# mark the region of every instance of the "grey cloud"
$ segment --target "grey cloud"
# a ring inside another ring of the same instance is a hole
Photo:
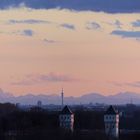
[[[10,32],[4,31],[0,31],[0,34],[15,35],[19,35],[26,36],[30,37],[34,35],[36,33],[32,30],[30,29],[27,29],[23,30],[19,30],[15,31],[17,30],[13,31],[8,31]]]
[[[27,29],[22,31],[21,30],[21,35],[28,36],[33,36],[34,35],[34,31],[30,30],[31,29]]]
[[[122,83],[116,82],[112,81],[114,82],[108,82],[114,85],[115,86],[122,87],[124,85]]]
[[[140,38],[136,38],[136,41],[140,41]]]
[[[27,80],[22,80],[20,81],[11,83],[11,85],[18,86],[28,86],[37,84],[37,81]]]
[[[90,30],[95,29],[93,30],[101,29],[100,23],[99,25],[97,22],[88,22],[86,28],[86,29]]]
[[[140,88],[140,81],[135,81],[137,82],[127,83],[125,84],[128,86]]]
[[[123,24],[118,20],[116,20],[114,24],[117,28],[121,29],[121,27]]]
[[[134,82],[123,82],[125,83],[112,82],[113,85],[116,86],[120,87],[127,86],[133,87],[140,88],[140,81],[136,81]]]
[[[115,30],[110,33],[113,35],[115,35],[120,36],[124,38],[140,38],[140,31],[131,31],[119,30]]]
[[[67,29],[74,30],[75,30],[75,26],[71,24],[63,23],[65,24],[61,24],[60,26]]]
[[[59,75],[52,73],[48,74],[50,75],[41,75],[38,77],[41,81],[45,81],[56,82],[68,82],[76,80],[75,79],[67,75]]]
[[[140,27],[140,20],[137,20],[131,23],[133,27]]]
[[[36,75],[28,75],[25,77],[23,78],[25,79],[15,82],[11,83],[12,85],[19,86],[17,85],[26,86],[40,84],[48,82],[55,82],[53,83],[60,82],[71,82],[76,81],[78,80],[68,75],[58,74],[52,73],[50,73],[46,75],[42,74]]]
[[[8,20],[7,24],[46,24],[51,23],[49,21],[41,20],[31,19],[23,20],[19,20],[12,19]]]
[[[46,39],[45,37],[44,42],[51,44],[55,43],[59,42],[58,41]]]
[[[103,22],[111,26],[113,26],[118,29],[121,29],[123,24],[121,22],[121,20],[120,22],[117,18],[115,21],[109,22]]]

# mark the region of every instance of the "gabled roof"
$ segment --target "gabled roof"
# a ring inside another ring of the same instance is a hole
[[[112,105],[107,109],[108,110],[104,113],[107,115],[115,115],[119,113],[114,109],[114,107]]]
[[[65,106],[61,112],[61,114],[67,114],[65,115],[69,114],[68,115],[74,114],[73,113],[68,106]]]

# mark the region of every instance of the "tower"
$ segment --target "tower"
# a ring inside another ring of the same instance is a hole
[[[119,115],[117,111],[112,107],[114,106],[110,106],[105,113],[104,117],[105,129],[105,133],[109,136],[118,138],[119,136]]]
[[[73,131],[74,125],[74,114],[70,109],[68,106],[65,106],[61,112],[59,116],[59,119],[60,127],[67,130]]]
[[[38,101],[37,104],[38,107],[42,107],[42,102],[40,101]]]
[[[64,96],[63,87],[62,89],[61,95],[62,103],[62,109],[64,105]]]

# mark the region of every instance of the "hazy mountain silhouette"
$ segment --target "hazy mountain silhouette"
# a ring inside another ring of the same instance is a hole
[[[114,104],[123,104],[130,103],[132,100],[134,104],[140,104],[140,94],[132,92],[123,92],[113,95],[105,96],[101,94],[97,93],[91,93],[87,94],[77,97],[72,97],[74,96],[64,98],[65,104],[82,104],[97,103]],[[43,104],[61,104],[61,97],[58,95],[52,95],[38,94],[40,95],[29,94],[21,96],[16,97],[9,93],[5,92],[0,89],[0,102],[9,102],[13,103],[30,104],[36,104],[38,100],[42,101]]]
[[[3,100],[4,102],[5,99],[14,97],[11,93],[5,92],[0,88],[0,101]]]

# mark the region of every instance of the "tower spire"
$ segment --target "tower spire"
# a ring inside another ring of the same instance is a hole
[[[62,109],[64,105],[64,92],[62,87],[61,97],[62,99]]]

